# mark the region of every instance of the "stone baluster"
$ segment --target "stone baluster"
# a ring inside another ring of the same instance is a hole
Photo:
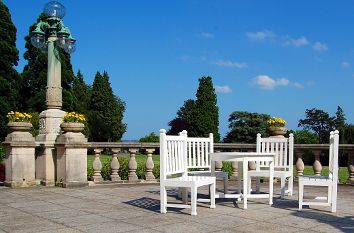
[[[349,177],[347,183],[353,185],[354,185],[354,151],[348,151],[348,167]]]
[[[303,151],[299,150],[296,150],[295,153],[297,157],[296,166],[297,173],[296,177],[303,176],[303,174],[305,166],[302,157],[303,159]]]
[[[237,180],[238,174],[238,162],[234,161],[231,162],[232,172],[230,178],[230,180]]]
[[[138,151],[138,149],[134,148],[130,148],[129,150],[130,154],[130,158],[128,166],[129,168],[128,180],[131,181],[137,181],[139,180],[137,174],[136,175],[137,166],[136,157],[135,159],[136,154]]]
[[[99,182],[103,181],[102,175],[101,174],[102,164],[100,158],[100,154],[101,156],[102,149],[94,149],[94,158],[95,156],[93,163],[93,171],[94,169],[93,180],[95,182]]]
[[[153,175],[154,163],[152,157],[152,153],[156,150],[154,149],[145,149],[147,154],[146,167],[146,180],[149,181],[154,181],[156,180],[154,174]]]
[[[111,181],[120,181],[121,179],[121,178],[118,173],[118,172],[120,165],[117,157],[119,152],[120,152],[120,149],[112,149],[113,155],[112,153],[111,169],[111,173],[110,178],[111,176]]]
[[[215,161],[215,171],[222,171],[222,165],[223,167],[222,161]],[[222,152],[218,150],[214,151],[216,153]]]
[[[313,164],[314,175],[316,176],[320,176],[321,175],[322,167],[320,160],[321,150],[313,150],[313,152],[315,156],[315,160]]]

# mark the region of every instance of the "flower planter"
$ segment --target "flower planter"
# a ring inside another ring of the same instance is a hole
[[[64,122],[60,125],[61,129],[65,132],[63,133],[70,132],[79,133],[83,131],[84,129],[84,125],[83,123],[73,122]]]
[[[28,122],[9,122],[7,125],[11,132],[19,131],[22,132],[29,132],[31,130],[32,126],[32,124]]]
[[[285,137],[283,136],[287,133],[287,129],[285,127],[269,126],[268,128],[268,132],[270,135],[270,136]]]

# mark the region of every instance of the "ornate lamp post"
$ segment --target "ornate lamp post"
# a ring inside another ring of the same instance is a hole
[[[54,144],[60,132],[60,125],[62,122],[62,118],[65,112],[61,110],[62,104],[61,70],[61,65],[59,55],[59,49],[62,48],[65,52],[70,53],[74,52],[76,47],[76,41],[72,36],[68,27],[65,26],[62,19],[65,15],[65,7],[60,3],[56,1],[52,1],[46,4],[43,11],[47,18],[37,23],[35,30],[32,31],[31,36],[31,41],[32,45],[48,53],[48,68],[47,77],[46,102],[47,110],[41,112],[39,124],[40,127],[39,134],[36,139],[40,143],[41,147],[40,153],[36,160],[36,178],[41,180],[42,184],[47,185],[55,185],[55,166],[56,154]]]

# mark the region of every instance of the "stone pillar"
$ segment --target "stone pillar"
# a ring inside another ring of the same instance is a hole
[[[354,151],[349,151],[348,154],[348,167],[349,177],[347,183],[353,185],[354,185],[354,155]]]
[[[34,138],[28,131],[30,130],[32,126],[30,123],[22,122],[12,122],[15,123],[19,123],[18,125],[24,124],[28,124],[28,130],[22,131],[14,131],[8,134],[3,143],[5,147],[6,158],[5,159],[6,174],[5,185],[13,188],[34,186],[36,185],[35,178],[35,146],[36,146]]]
[[[103,149],[94,149],[94,154],[95,152],[94,158],[95,156],[93,163],[93,171],[94,169],[93,180],[95,182],[102,182],[103,180],[101,173],[102,165],[100,158],[100,157],[102,150]]]
[[[120,152],[120,149],[112,149],[113,155],[112,153],[111,170],[111,181],[120,181],[121,179],[121,178],[118,173],[118,172],[120,165],[117,157],[119,152]]]
[[[146,180],[149,181],[154,181],[156,180],[154,174],[153,175],[154,163],[152,157],[152,153],[156,150],[154,149],[145,149],[147,153],[146,168]]]
[[[313,164],[314,175],[316,176],[320,176],[321,174],[322,168],[322,164],[321,166],[320,160],[321,150],[313,150],[313,152],[315,156],[315,160]]]
[[[295,177],[303,176],[304,169],[305,167],[304,163],[302,159],[303,155],[303,152],[301,150],[297,150],[295,151],[297,158],[296,164],[297,176]]]
[[[48,39],[48,67],[47,78],[46,101],[47,110],[40,113],[39,118],[39,134],[36,138],[36,140],[40,145],[40,150],[36,158],[36,179],[39,179],[43,185],[50,186],[55,185],[56,163],[56,153],[54,144],[60,132],[60,125],[65,112],[60,109],[62,105],[61,69],[61,65],[60,61],[57,57],[57,52],[54,45],[56,37],[51,35]]]
[[[56,183],[63,187],[79,187],[88,185],[87,176],[87,138],[80,132],[65,132],[59,136],[55,144],[57,153],[57,176]]]
[[[137,163],[135,158],[136,154],[138,151],[138,149],[132,148],[130,149],[129,150],[130,154],[130,158],[128,166],[129,168],[128,180],[131,181],[137,181],[139,180],[137,175],[136,174],[137,167]]]

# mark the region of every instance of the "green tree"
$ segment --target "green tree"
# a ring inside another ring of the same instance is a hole
[[[339,136],[340,143],[344,143],[346,139],[345,138],[345,122],[346,120],[345,115],[343,110],[339,105],[335,114],[334,125],[337,130],[339,130],[339,132],[340,138]]]
[[[344,142],[342,143],[349,144],[354,144],[354,125],[352,124],[346,124],[344,127],[344,131],[343,129],[344,135]]]
[[[30,41],[30,34],[35,28],[35,23],[29,27],[29,34],[25,38],[26,43],[25,45],[26,51],[24,54],[24,58],[29,62],[25,66],[22,73],[21,94],[22,98],[23,108],[29,111],[42,112],[46,107],[45,103],[46,97],[47,75],[47,54],[45,51],[41,51],[32,45]],[[63,110],[68,111],[75,111],[76,102],[72,89],[74,79],[74,75],[69,54],[66,53],[59,47],[59,58],[61,62],[61,83],[63,90]],[[45,20],[46,16],[42,13],[37,19],[37,23],[41,20]]]
[[[236,111],[231,113],[228,121],[229,123],[229,127],[230,131],[229,131],[224,139],[224,142],[229,142],[229,143],[233,142],[244,143],[255,143],[257,134],[260,133],[262,134],[262,138],[268,136],[267,131],[267,127],[266,122],[270,117],[270,115],[266,114],[255,113],[240,111]]]
[[[318,109],[314,108],[310,109],[306,109],[305,114],[306,114],[306,118],[304,119],[300,119],[299,122],[298,126],[303,128],[307,130],[311,130],[316,133],[317,136],[319,140],[319,143],[328,143],[329,139],[329,132],[334,129],[333,128],[335,124],[335,119],[334,117],[330,117],[328,113]]]
[[[186,129],[188,133],[192,128],[191,122],[192,114],[194,110],[195,106],[195,101],[191,99],[189,99],[185,101],[183,106],[178,110],[176,118],[169,122],[170,129],[168,132],[168,134],[176,135],[180,132]]]
[[[75,111],[86,115],[88,114],[91,95],[92,90],[90,86],[85,83],[83,76],[79,70],[77,74],[74,78],[72,90],[74,94],[75,100],[77,104],[75,107]]]
[[[314,133],[310,131],[306,130],[298,130],[294,132],[290,132],[294,134],[294,143],[297,144],[318,144],[319,142],[318,136]]]
[[[7,133],[7,126],[6,128],[7,120],[6,115],[9,111],[14,110],[18,110],[19,106],[19,95],[18,91],[19,87],[19,79],[17,71],[13,67],[17,66],[19,58],[19,53],[16,47],[16,34],[17,30],[11,19],[11,15],[6,5],[0,0],[0,94],[1,92],[0,101],[0,142],[3,141]]]
[[[115,96],[110,85],[108,73],[104,71],[103,76],[97,71],[93,84],[92,89],[92,93],[89,108],[90,111],[88,121],[90,129],[91,135],[91,140],[96,141],[119,141],[126,130],[126,124],[122,123],[123,118],[123,114],[125,110],[125,104],[119,97]]]
[[[139,139],[139,142],[159,142],[159,136],[157,135],[153,132],[150,133],[150,134],[146,136]]]
[[[189,135],[197,137],[208,137],[209,133],[213,133],[215,142],[220,142],[220,136],[218,128],[219,128],[219,110],[217,104],[217,96],[212,82],[212,78],[208,76],[209,77],[203,77],[199,79],[199,86],[196,95],[195,107],[193,109],[190,120],[191,124],[191,129]]]

